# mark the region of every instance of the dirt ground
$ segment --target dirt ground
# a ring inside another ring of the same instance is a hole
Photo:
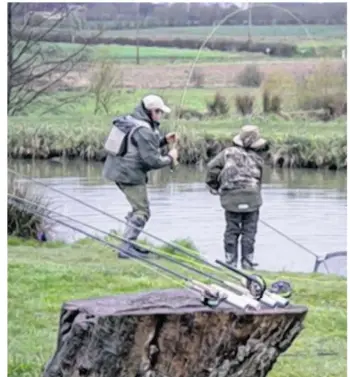
[[[128,65],[120,66],[120,71],[122,78],[122,85],[124,88],[147,89],[152,88],[156,89],[165,88],[183,88],[186,84],[191,68],[191,64],[186,64],[177,65],[173,64],[163,65],[139,65]],[[203,79],[202,86],[207,88],[232,87],[237,86],[235,82],[237,74],[249,63],[245,62],[241,64],[216,63],[218,64],[200,64],[196,67],[196,71],[202,75]],[[261,71],[265,74],[269,74],[275,71],[282,71],[288,74],[292,74],[297,78],[308,74],[314,71],[321,61],[320,59],[288,61],[265,61],[258,64]],[[55,89],[72,89],[84,88],[89,86],[94,67],[90,64],[83,64],[78,66],[76,71],[69,73]],[[344,63],[341,59],[335,59],[327,62],[334,68],[341,68]],[[192,81],[189,86],[192,87],[196,85]]]

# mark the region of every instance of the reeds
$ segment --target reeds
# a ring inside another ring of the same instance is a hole
[[[274,166],[328,168],[339,169],[346,167],[346,130],[341,119],[327,123],[296,119],[285,121],[271,115],[263,120],[257,118],[251,119],[252,123],[262,124],[262,135],[268,139],[271,145],[270,151],[266,156],[266,162]],[[110,127],[110,117],[100,117],[98,123],[96,118],[92,118],[73,121],[39,125],[40,121],[35,121],[31,124],[20,124],[11,119],[8,130],[8,156],[14,158],[28,158],[47,159],[53,157],[77,158],[85,160],[104,161],[106,154],[103,148],[103,144]],[[232,137],[239,129],[243,120],[238,118],[231,119],[209,118],[208,120],[194,121],[179,120],[176,128],[171,120],[164,122],[162,126],[163,132],[176,131],[179,135],[180,164],[195,164],[202,160],[206,161],[225,147],[232,144]]]
[[[8,193],[19,198],[15,198],[8,196],[7,205],[7,217],[8,235],[28,239],[35,239],[44,240],[47,236],[47,232],[51,226],[43,217],[36,213],[36,211],[45,215],[49,210],[50,203],[41,195],[30,189],[30,185],[27,183],[22,183],[16,182],[13,176],[9,176],[8,181]],[[19,199],[25,199],[30,203],[23,202]]]

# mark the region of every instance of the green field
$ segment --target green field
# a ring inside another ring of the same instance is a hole
[[[175,282],[161,277],[146,268],[131,261],[117,262],[111,250],[89,241],[81,241],[73,245],[47,244],[38,244],[34,242],[22,243],[10,238],[8,252],[8,377],[38,377],[41,369],[53,354],[56,346],[59,315],[62,303],[70,300],[112,295],[122,293],[178,286]],[[346,279],[331,275],[280,273],[263,273],[268,283],[281,278],[289,280],[294,288],[293,302],[308,306],[309,310],[305,323],[305,328],[285,355],[281,356],[268,377],[304,377],[317,376],[321,371],[322,377],[346,377],[347,310],[346,295],[347,284]],[[336,352],[336,356],[319,357],[316,352]],[[183,269],[172,265],[172,270],[184,273]]]
[[[217,89],[205,88],[189,88],[185,91],[184,89],[158,89],[153,91],[152,89],[120,89],[113,92],[113,96],[109,108],[109,113],[110,117],[127,113],[133,110],[136,104],[147,94],[154,92],[163,97],[173,110],[169,117],[175,124],[178,120],[175,109],[181,107],[185,109],[195,110],[202,113],[207,113],[207,104],[213,101],[215,94],[218,92],[226,97],[230,110],[223,120],[229,123],[239,116],[235,106],[235,96],[246,94],[255,97],[254,114],[259,115],[263,111],[262,100],[262,91],[258,88],[250,88],[221,88]],[[42,98],[40,102],[28,106],[23,114],[28,116],[28,122],[31,123],[31,117],[38,117],[43,115],[60,116],[73,116],[76,118],[94,115],[95,103],[95,95],[87,90],[80,91],[63,91],[50,94]],[[287,88],[281,90],[282,96],[282,110],[286,112],[295,112],[299,111],[297,93],[292,89]],[[213,128],[218,128],[214,126],[218,119],[213,119]],[[20,117],[21,123],[27,118]],[[10,124],[14,124],[10,117]],[[50,110],[49,114],[46,113],[49,108]],[[59,105],[64,103],[64,107]],[[345,122],[342,118],[341,122]]]
[[[293,57],[304,57],[317,56],[340,57],[342,49],[346,48],[346,27],[342,25],[311,25],[307,26],[287,25],[277,25],[275,26],[252,26],[252,32],[253,42],[260,43],[287,43],[297,45],[297,51]],[[142,29],[139,36],[143,38],[169,40],[178,38],[183,39],[197,39],[203,42],[214,28],[208,27],[175,27],[171,28],[162,28]],[[142,59],[173,62],[191,60],[196,56],[197,49],[148,47],[141,46],[140,51]],[[134,59],[136,50],[135,46],[119,46],[112,43],[105,46],[89,47],[86,53],[86,60],[101,59],[102,55],[123,60]],[[264,53],[234,53],[214,51],[203,51],[201,58],[209,62],[222,61],[229,61],[251,57],[253,59],[259,58],[266,59]],[[216,30],[212,38],[224,39],[236,41],[246,41],[248,30],[247,26],[222,26]],[[135,39],[136,33],[132,28],[127,30],[104,30],[100,36],[102,43],[104,39],[123,38]],[[98,34],[97,30],[85,29],[77,33],[82,36],[90,38]],[[54,54],[56,45],[58,50],[62,47],[64,51],[74,48],[57,43],[51,43],[51,50]],[[61,32],[69,33],[68,29],[63,28]],[[33,30],[41,30],[34,27]]]
[[[136,62],[136,47],[127,45],[123,46],[119,45],[95,45],[93,46],[88,46],[82,51],[83,61],[90,62],[108,60],[115,60],[117,63]],[[194,61],[197,55],[197,50],[191,49],[185,49],[158,47],[151,47],[139,46],[139,52],[140,62],[144,63],[145,61],[157,64],[172,63],[181,63]],[[200,54],[199,63],[208,62],[218,62],[241,63],[245,60],[247,61],[256,60],[273,60],[274,58],[261,53],[233,52],[212,51],[203,49]],[[81,49],[83,45],[66,43],[57,43],[41,42],[42,52],[49,57],[61,58],[66,57]]]
[[[148,63],[156,64],[193,62],[197,56],[198,51],[194,49],[186,49],[159,47],[153,47],[139,46],[139,56],[141,64]],[[114,60],[120,63],[136,63],[136,47],[127,45],[104,45],[87,46],[82,53],[82,61],[87,62],[91,62],[107,60]],[[238,52],[228,52],[203,49],[200,53],[198,63],[240,63],[254,61],[263,61],[290,60],[290,58],[284,57],[275,57],[260,53]],[[299,59],[305,57],[321,56],[340,57],[342,49],[346,47],[346,43],[344,40],[336,39],[334,40],[306,40],[298,43],[298,54],[294,58]],[[77,44],[41,42],[42,52],[49,57],[62,58],[66,57],[81,49],[83,45]]]
[[[251,32],[253,37],[262,38],[270,37],[277,38],[285,38],[283,37],[302,39],[308,39],[308,34],[313,38],[319,39],[322,38],[342,38],[346,39],[346,25],[286,25],[264,26],[256,26],[252,25]],[[170,37],[174,38],[181,37],[197,37],[204,38],[212,32],[214,27],[200,26],[194,27],[165,27],[146,29],[141,29],[140,35],[147,37]],[[218,27],[214,35],[218,37],[229,37],[233,38],[240,37],[247,37],[248,33],[248,26],[239,25],[235,26],[225,26]],[[136,32],[133,28],[126,30],[108,30],[103,33],[107,36],[123,36],[134,37]]]

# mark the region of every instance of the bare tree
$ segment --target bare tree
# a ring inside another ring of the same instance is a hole
[[[95,69],[90,81],[90,86],[89,90],[93,95],[95,99],[94,115],[103,110],[106,114],[110,114],[111,107],[117,100],[119,93],[116,89],[122,86],[123,77],[118,65],[114,62],[109,60],[104,60],[96,64]]]
[[[61,54],[54,54],[46,49],[41,42],[49,34],[51,34],[61,28],[64,21],[71,25],[71,19],[70,15],[74,9],[68,8],[64,3],[57,9],[51,12],[29,12],[24,15],[23,6],[26,3],[8,3],[8,93],[7,97],[8,115],[14,115],[22,112],[26,107],[45,95],[81,62],[83,56],[82,52],[86,48],[86,44],[82,44],[73,52]]]

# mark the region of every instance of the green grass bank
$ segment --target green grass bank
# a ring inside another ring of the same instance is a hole
[[[180,162],[184,164],[194,164],[202,160],[206,161],[214,156],[226,146],[231,145],[232,138],[245,123],[252,123],[258,125],[261,129],[262,134],[271,144],[270,150],[266,155],[266,163],[272,166],[341,169],[347,167],[347,154],[346,123],[342,118],[329,122],[314,121],[298,119],[284,120],[277,116],[244,118],[239,116],[222,118],[218,117],[201,120],[183,120],[170,119],[163,122],[163,130],[174,130],[179,134],[180,140],[179,144]],[[8,117],[8,156],[12,158],[27,158],[48,159],[54,157],[78,158],[85,160],[105,161],[105,153],[102,146],[110,129],[111,115],[82,115],[77,111],[77,115]]]
[[[8,377],[29,377],[39,376],[42,368],[52,355],[56,345],[59,315],[62,303],[69,300],[112,295],[123,293],[173,287],[178,287],[178,283],[161,276],[134,261],[118,261],[110,249],[88,240],[82,240],[70,245],[57,242],[42,244],[32,241],[25,242],[9,237],[8,246]],[[269,283],[282,278],[290,281],[294,289],[293,302],[306,306],[310,309],[305,321],[305,328],[285,355],[281,356],[270,373],[269,377],[308,377],[318,375],[321,371],[323,377],[342,377],[346,375],[347,308],[346,297],[346,279],[332,275],[260,272]],[[316,352],[336,352],[336,356],[319,357]],[[184,270],[173,265],[172,269],[183,274]]]

